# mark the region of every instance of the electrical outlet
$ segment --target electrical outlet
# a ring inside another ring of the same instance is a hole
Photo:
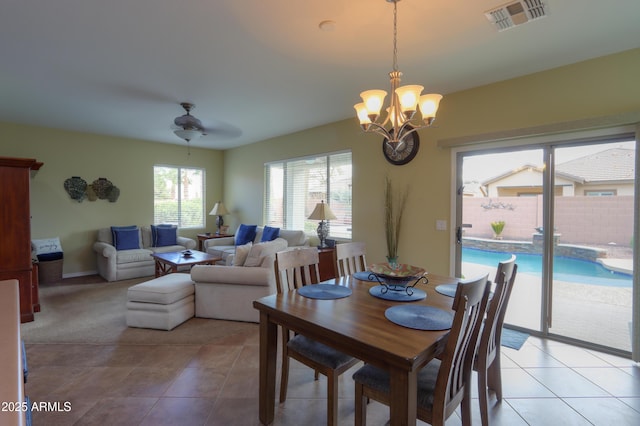
[[[446,231],[447,229],[447,221],[445,220],[436,220],[436,230],[441,231]]]

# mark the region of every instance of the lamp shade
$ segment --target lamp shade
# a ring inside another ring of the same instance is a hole
[[[220,201],[218,201],[210,212],[209,215],[216,215],[220,216],[229,214],[228,210],[225,208],[224,204]]]
[[[333,220],[338,219],[331,210],[328,205],[321,201],[321,203],[317,203],[313,211],[307,219],[316,220]]]

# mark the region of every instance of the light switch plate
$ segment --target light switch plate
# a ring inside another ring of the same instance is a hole
[[[436,220],[436,230],[441,231],[446,231],[447,229],[447,221],[445,220]]]

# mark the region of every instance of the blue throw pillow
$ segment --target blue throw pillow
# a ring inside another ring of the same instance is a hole
[[[275,240],[279,236],[280,228],[265,226],[263,229],[262,237],[261,238],[261,242],[266,242]]]
[[[243,245],[253,241],[256,235],[257,225],[249,225],[241,224],[236,233],[235,241],[235,245]]]
[[[170,226],[152,226],[152,234],[156,236],[153,240],[153,247],[161,247],[175,245],[177,244],[177,227],[169,225]],[[155,234],[153,230],[155,227]]]
[[[173,245],[177,245],[177,226],[169,224],[160,224],[158,225],[151,225],[151,235],[152,239],[151,244],[154,247],[159,247]]]
[[[139,235],[139,231],[137,226],[133,225],[134,226],[116,227],[111,227],[113,242],[113,244],[116,248],[116,250],[140,249]]]

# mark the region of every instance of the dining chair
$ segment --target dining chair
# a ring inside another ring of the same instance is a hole
[[[482,426],[489,425],[488,413],[489,390],[494,391],[498,402],[502,400],[501,366],[500,359],[501,335],[504,319],[517,271],[516,256],[512,255],[510,259],[499,263],[494,281],[496,285],[492,297],[488,303],[488,309],[479,339],[478,347],[473,368],[478,373],[478,393]]]
[[[367,269],[366,256],[366,246],[364,242],[352,242],[348,243],[336,244],[336,267],[337,275],[340,277],[351,275],[356,272],[362,272]]]
[[[487,274],[479,278],[458,283],[452,307],[455,312],[452,325],[441,357],[430,360],[417,374],[417,418],[432,425],[444,425],[446,420],[460,404],[463,425],[471,425],[471,394],[470,389],[472,365],[483,316],[486,309],[490,287]],[[354,373],[355,387],[355,426],[366,425],[366,404],[370,398],[385,404],[390,405],[390,381],[388,372],[372,365],[366,364]]]
[[[299,334],[292,335],[291,331],[282,326],[282,361],[280,391],[280,402],[283,403],[286,399],[290,357],[315,370],[315,379],[318,380],[318,373],[327,376],[327,425],[338,425],[338,380],[340,375],[359,362],[359,360]],[[305,285],[317,283],[319,279],[319,257],[317,248],[302,248],[276,253],[275,265],[277,289],[279,294],[298,289]]]

